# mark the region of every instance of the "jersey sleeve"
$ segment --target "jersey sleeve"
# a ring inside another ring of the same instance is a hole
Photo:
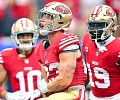
[[[65,37],[61,38],[59,44],[59,50],[60,52],[69,51],[74,51],[78,49],[79,49],[80,44],[80,40],[79,39],[77,36],[77,35],[69,33],[66,35],[65,33]]]
[[[0,52],[0,64],[2,64],[5,68],[6,70],[7,68],[5,66],[6,63],[11,60],[12,52],[10,52],[14,49],[12,48],[7,48],[9,49],[5,49],[1,51]]]
[[[1,51],[0,52],[0,63],[3,64],[4,64],[5,60],[8,56],[11,56],[9,51],[13,50],[11,49],[13,48],[9,48],[5,49]]]

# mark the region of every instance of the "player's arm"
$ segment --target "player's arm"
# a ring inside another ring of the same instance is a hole
[[[70,84],[72,81],[75,69],[76,69],[76,59],[80,57],[81,55],[80,50],[78,50],[74,52],[65,52],[64,54],[64,52],[59,55],[60,62],[59,69],[59,75],[51,82],[47,84],[48,90],[51,91],[59,91],[65,88],[70,85]]]
[[[7,93],[7,91],[2,88],[3,82],[5,81],[7,74],[7,72],[1,63],[0,65],[0,87],[1,89],[0,94],[0,98],[5,98],[5,97]]]

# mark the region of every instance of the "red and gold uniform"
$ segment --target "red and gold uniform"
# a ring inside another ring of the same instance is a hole
[[[39,59],[40,63],[42,63],[44,65],[47,72],[47,74],[49,82],[53,80],[57,75],[58,77],[59,71],[58,72],[59,66],[59,57],[60,53],[65,52],[73,52],[77,50],[79,50],[79,45],[80,42],[78,38],[75,34],[67,32],[63,32],[65,33],[59,34],[59,36],[54,39],[50,45],[49,44],[48,40],[41,40],[36,50],[36,53]],[[84,87],[85,82],[86,78],[86,74],[84,73],[85,71],[84,72],[85,67],[83,65],[82,57],[79,57],[77,60],[76,67],[73,77],[72,81],[68,87],[58,92],[64,92],[70,89],[73,89],[74,91],[74,88],[80,88],[80,90],[78,100],[84,100],[84,91],[83,93],[82,89]],[[68,49],[67,47],[73,46],[71,45],[76,45],[78,48],[75,48],[77,47],[70,49],[72,48]],[[64,93],[62,94],[61,94],[57,96],[63,95],[64,99],[66,98]],[[82,86],[83,86],[83,87],[80,87]],[[55,100],[55,96],[54,99]],[[83,99],[80,99],[81,98]]]
[[[110,97],[115,95],[120,94],[120,90],[118,89],[120,85],[120,53],[120,38],[117,38],[112,41],[112,42],[107,45],[106,44],[107,51],[103,52],[99,52],[98,48],[96,46],[95,42],[90,39],[89,34],[88,32],[84,37],[82,43],[83,41],[83,49],[86,56],[86,62],[89,73],[91,87],[93,95],[99,98],[103,98],[98,100],[109,100],[104,97]],[[112,100],[118,100],[117,98],[115,99],[109,99]]]
[[[19,57],[17,49],[13,48],[9,48],[11,49],[7,49],[0,52],[0,63],[3,65],[7,72],[10,82],[10,84],[12,88],[12,92],[18,91],[20,90],[26,92],[32,91],[36,89],[37,89],[37,84],[40,82],[41,78],[41,68],[38,61],[37,60],[37,59],[34,52],[35,51],[33,48],[33,51],[31,55],[27,55],[24,59],[20,58]]]

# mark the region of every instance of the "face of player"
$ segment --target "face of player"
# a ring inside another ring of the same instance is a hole
[[[39,25],[40,29],[45,29],[46,28],[50,29],[49,25],[50,27],[49,23],[53,20],[53,18],[50,14],[42,13],[41,15],[40,24]]]
[[[101,35],[102,35],[105,29],[108,25],[106,22],[89,22],[88,25],[88,30],[90,34],[92,39],[94,40],[95,39],[100,40],[101,39]]]
[[[20,33],[22,34],[18,34],[17,37],[19,40],[21,44],[30,44],[31,38],[32,40],[33,34],[31,33]]]

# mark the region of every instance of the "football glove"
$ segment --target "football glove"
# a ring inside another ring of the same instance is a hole
[[[43,93],[45,93],[49,92],[49,91],[47,87],[47,81],[46,83],[45,79],[42,79],[38,85],[38,89]]]
[[[25,96],[25,94],[23,92],[19,91],[15,92],[11,93],[9,91],[6,95],[6,100],[24,100]]]
[[[37,98],[41,96],[41,92],[37,89],[33,91],[31,95],[30,100],[35,100],[33,99]]]

